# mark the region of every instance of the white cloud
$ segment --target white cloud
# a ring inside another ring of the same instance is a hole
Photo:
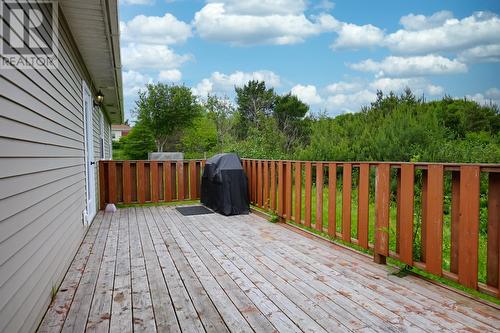
[[[210,77],[202,80],[193,88],[193,93],[199,96],[206,96],[207,93],[230,94],[234,92],[234,88],[244,86],[248,81],[253,80],[264,81],[268,87],[279,87],[281,84],[281,80],[279,76],[272,71],[264,70],[259,70],[261,71],[249,72],[237,71],[230,74],[225,74],[217,71],[212,73]]]
[[[208,3],[218,3],[223,4],[228,14],[249,15],[263,16],[272,15],[278,15],[299,14],[305,12],[307,5],[307,1],[303,0],[247,0],[243,1],[239,0],[209,0]]]
[[[403,29],[388,35],[385,40],[385,44],[392,50],[400,53],[413,54],[420,53],[420,54],[451,51],[458,51],[482,45],[494,44],[498,44],[500,40],[500,19],[496,14],[488,12],[477,12],[472,15],[459,20],[454,18],[441,19],[440,25],[435,25],[425,29],[424,27],[429,24],[430,18],[423,18],[424,23],[421,24],[415,23],[414,17],[410,26],[412,29],[417,28],[423,28],[418,30],[408,30]]]
[[[140,90],[144,88],[147,83],[153,83],[153,79],[151,77],[132,70],[127,71],[123,71],[123,88],[125,97],[135,97]]]
[[[182,77],[182,73],[177,69],[173,69],[169,70],[162,70],[159,72],[158,79],[159,81],[176,82],[180,81]]]
[[[348,23],[343,23],[340,25],[340,29],[337,29],[338,37],[332,45],[332,49],[348,49],[346,48],[355,49],[364,47],[379,46],[382,44],[384,37],[384,32],[380,29],[370,24],[364,25],[359,25]]]
[[[396,93],[400,93],[406,88],[410,88],[414,94],[419,95],[423,94],[423,93],[434,96],[443,94],[444,90],[441,86],[431,84],[426,80],[422,78],[382,78],[374,81],[369,84],[370,88],[376,90],[380,90],[386,93],[392,92]]]
[[[429,95],[436,96],[443,95],[444,91],[444,88],[441,86],[431,84],[427,84],[425,88],[425,89]]]
[[[282,45],[302,42],[307,38],[325,31],[331,31],[336,20],[328,14],[323,14],[310,20],[302,12],[304,8],[303,1],[280,1],[263,0],[259,1],[229,1],[213,3],[209,3],[196,13],[193,22],[197,32],[204,39],[216,41],[227,42],[233,45],[246,45],[269,44]]]
[[[138,41],[143,44],[171,44],[180,43],[185,41],[192,36],[191,26],[185,22],[179,21],[176,17],[169,13],[167,13],[163,16],[150,16],[140,15],[136,16],[131,20],[127,22],[120,22],[120,30],[122,41],[129,42],[134,42]]]
[[[188,60],[192,59],[192,55],[179,55],[165,45],[153,45],[128,43],[128,45],[122,48],[122,62],[124,67],[128,69],[143,69],[147,68],[154,69],[174,69],[179,67]]]
[[[338,37],[331,46],[334,49],[359,49],[357,48],[379,46],[401,54],[414,55],[458,53],[460,61],[475,62],[494,62],[499,61],[500,29],[500,18],[496,13],[481,11],[461,19],[454,18],[452,13],[448,11],[440,11],[428,16],[411,14],[401,17],[400,22],[404,28],[392,33],[387,34],[379,28],[370,24],[364,25],[359,25],[337,21],[332,17],[338,24],[333,30],[338,33]]]
[[[458,54],[458,59],[465,62],[500,62],[500,44],[493,44],[489,45],[479,46],[463,51]]]
[[[204,97],[213,92],[213,84],[209,79],[205,78],[196,85],[195,87],[191,88],[193,94],[202,97]]]
[[[356,92],[348,94],[340,93],[342,94],[335,94],[327,97],[325,105],[327,110],[332,114],[357,112],[364,106],[368,105],[376,99],[376,93],[373,91],[367,89],[363,89]]]
[[[473,100],[482,105],[489,105],[492,103],[498,105],[496,106],[500,106],[500,89],[499,89],[495,87],[487,90],[486,92],[482,93],[477,93],[473,95],[466,95],[467,100],[468,99]]]
[[[326,11],[330,11],[334,9],[335,7],[335,3],[331,1],[327,0],[322,0],[314,6],[314,9],[322,10]]]
[[[360,83],[354,82],[347,82],[341,81],[329,85],[326,87],[326,91],[332,94],[347,93],[351,93],[361,89],[362,85]]]
[[[379,76],[392,76],[403,77],[427,75],[452,74],[467,72],[467,66],[456,59],[452,60],[441,56],[433,55],[426,55],[424,56],[404,57],[390,56],[379,62],[370,59],[357,63],[348,65],[350,68],[361,71],[375,73]]]
[[[453,19],[453,13],[449,11],[444,10],[435,13],[431,16],[417,15],[411,14],[401,17],[400,22],[406,30],[412,30],[414,31],[427,29],[437,27],[442,25],[449,19]]]
[[[325,109],[331,114],[335,114],[349,112],[356,112],[360,111],[362,106],[367,106],[376,99],[376,90],[382,90],[386,95],[391,91],[397,94],[402,93],[408,86],[417,97],[423,94],[430,96],[436,96],[443,95],[444,91],[443,87],[431,83],[424,78],[416,77],[411,78],[381,78],[370,82],[357,80],[351,82],[341,81],[333,83],[325,87],[321,96],[323,101],[319,106]]]
[[[236,86],[238,87],[242,86],[251,80],[265,81],[267,86],[272,87],[277,87],[281,84],[279,76],[272,71],[262,70],[263,71],[247,72],[237,71],[233,73],[228,75],[223,73],[218,72],[214,72],[211,77],[211,79],[216,85],[220,87],[232,89]]]
[[[319,95],[315,86],[313,85],[301,85],[299,84],[294,86],[291,90],[291,94],[296,96],[303,102],[307,104],[312,105],[320,104],[322,102],[322,98]]]

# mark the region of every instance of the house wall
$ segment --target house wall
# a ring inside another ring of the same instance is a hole
[[[112,134],[114,135],[114,139],[112,140],[116,141],[119,141],[122,136],[122,131],[120,130],[112,130]]]
[[[59,68],[55,70],[29,70],[13,68],[0,70],[0,332],[29,332],[35,330],[51,299],[51,289],[59,286],[80,244],[87,229],[82,222],[82,215],[86,205],[85,198],[84,129],[82,103],[82,79],[92,88],[92,82],[89,78],[63,16],[59,10]],[[94,144],[94,159],[100,159],[100,123],[96,123],[102,116],[104,123],[104,158],[111,158],[111,139],[109,122],[97,107],[94,111]]]

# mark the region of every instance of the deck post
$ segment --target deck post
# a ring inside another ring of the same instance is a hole
[[[374,253],[374,261],[375,263],[385,265],[386,263],[386,256],[376,253]]]

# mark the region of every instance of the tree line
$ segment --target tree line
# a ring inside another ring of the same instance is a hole
[[[120,158],[133,159],[145,159],[149,151],[183,151],[186,158],[200,158],[221,152],[234,152],[249,158],[351,161],[403,161],[500,163],[500,114],[497,105],[481,105],[468,99],[456,99],[446,96],[440,100],[429,101],[416,97],[408,88],[401,94],[377,92],[376,100],[356,113],[346,114],[330,117],[325,113],[311,114],[309,106],[290,94],[278,94],[261,81],[250,81],[242,87],[236,87],[234,104],[229,98],[211,95],[202,100],[196,98],[188,87],[160,83],[147,85],[139,94],[134,112],[136,123],[131,133],[114,146]]]

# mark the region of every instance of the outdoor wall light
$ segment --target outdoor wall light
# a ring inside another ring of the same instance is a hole
[[[101,91],[100,89],[95,97],[94,102],[95,107],[96,106],[101,106],[103,102],[104,98],[104,96]]]

